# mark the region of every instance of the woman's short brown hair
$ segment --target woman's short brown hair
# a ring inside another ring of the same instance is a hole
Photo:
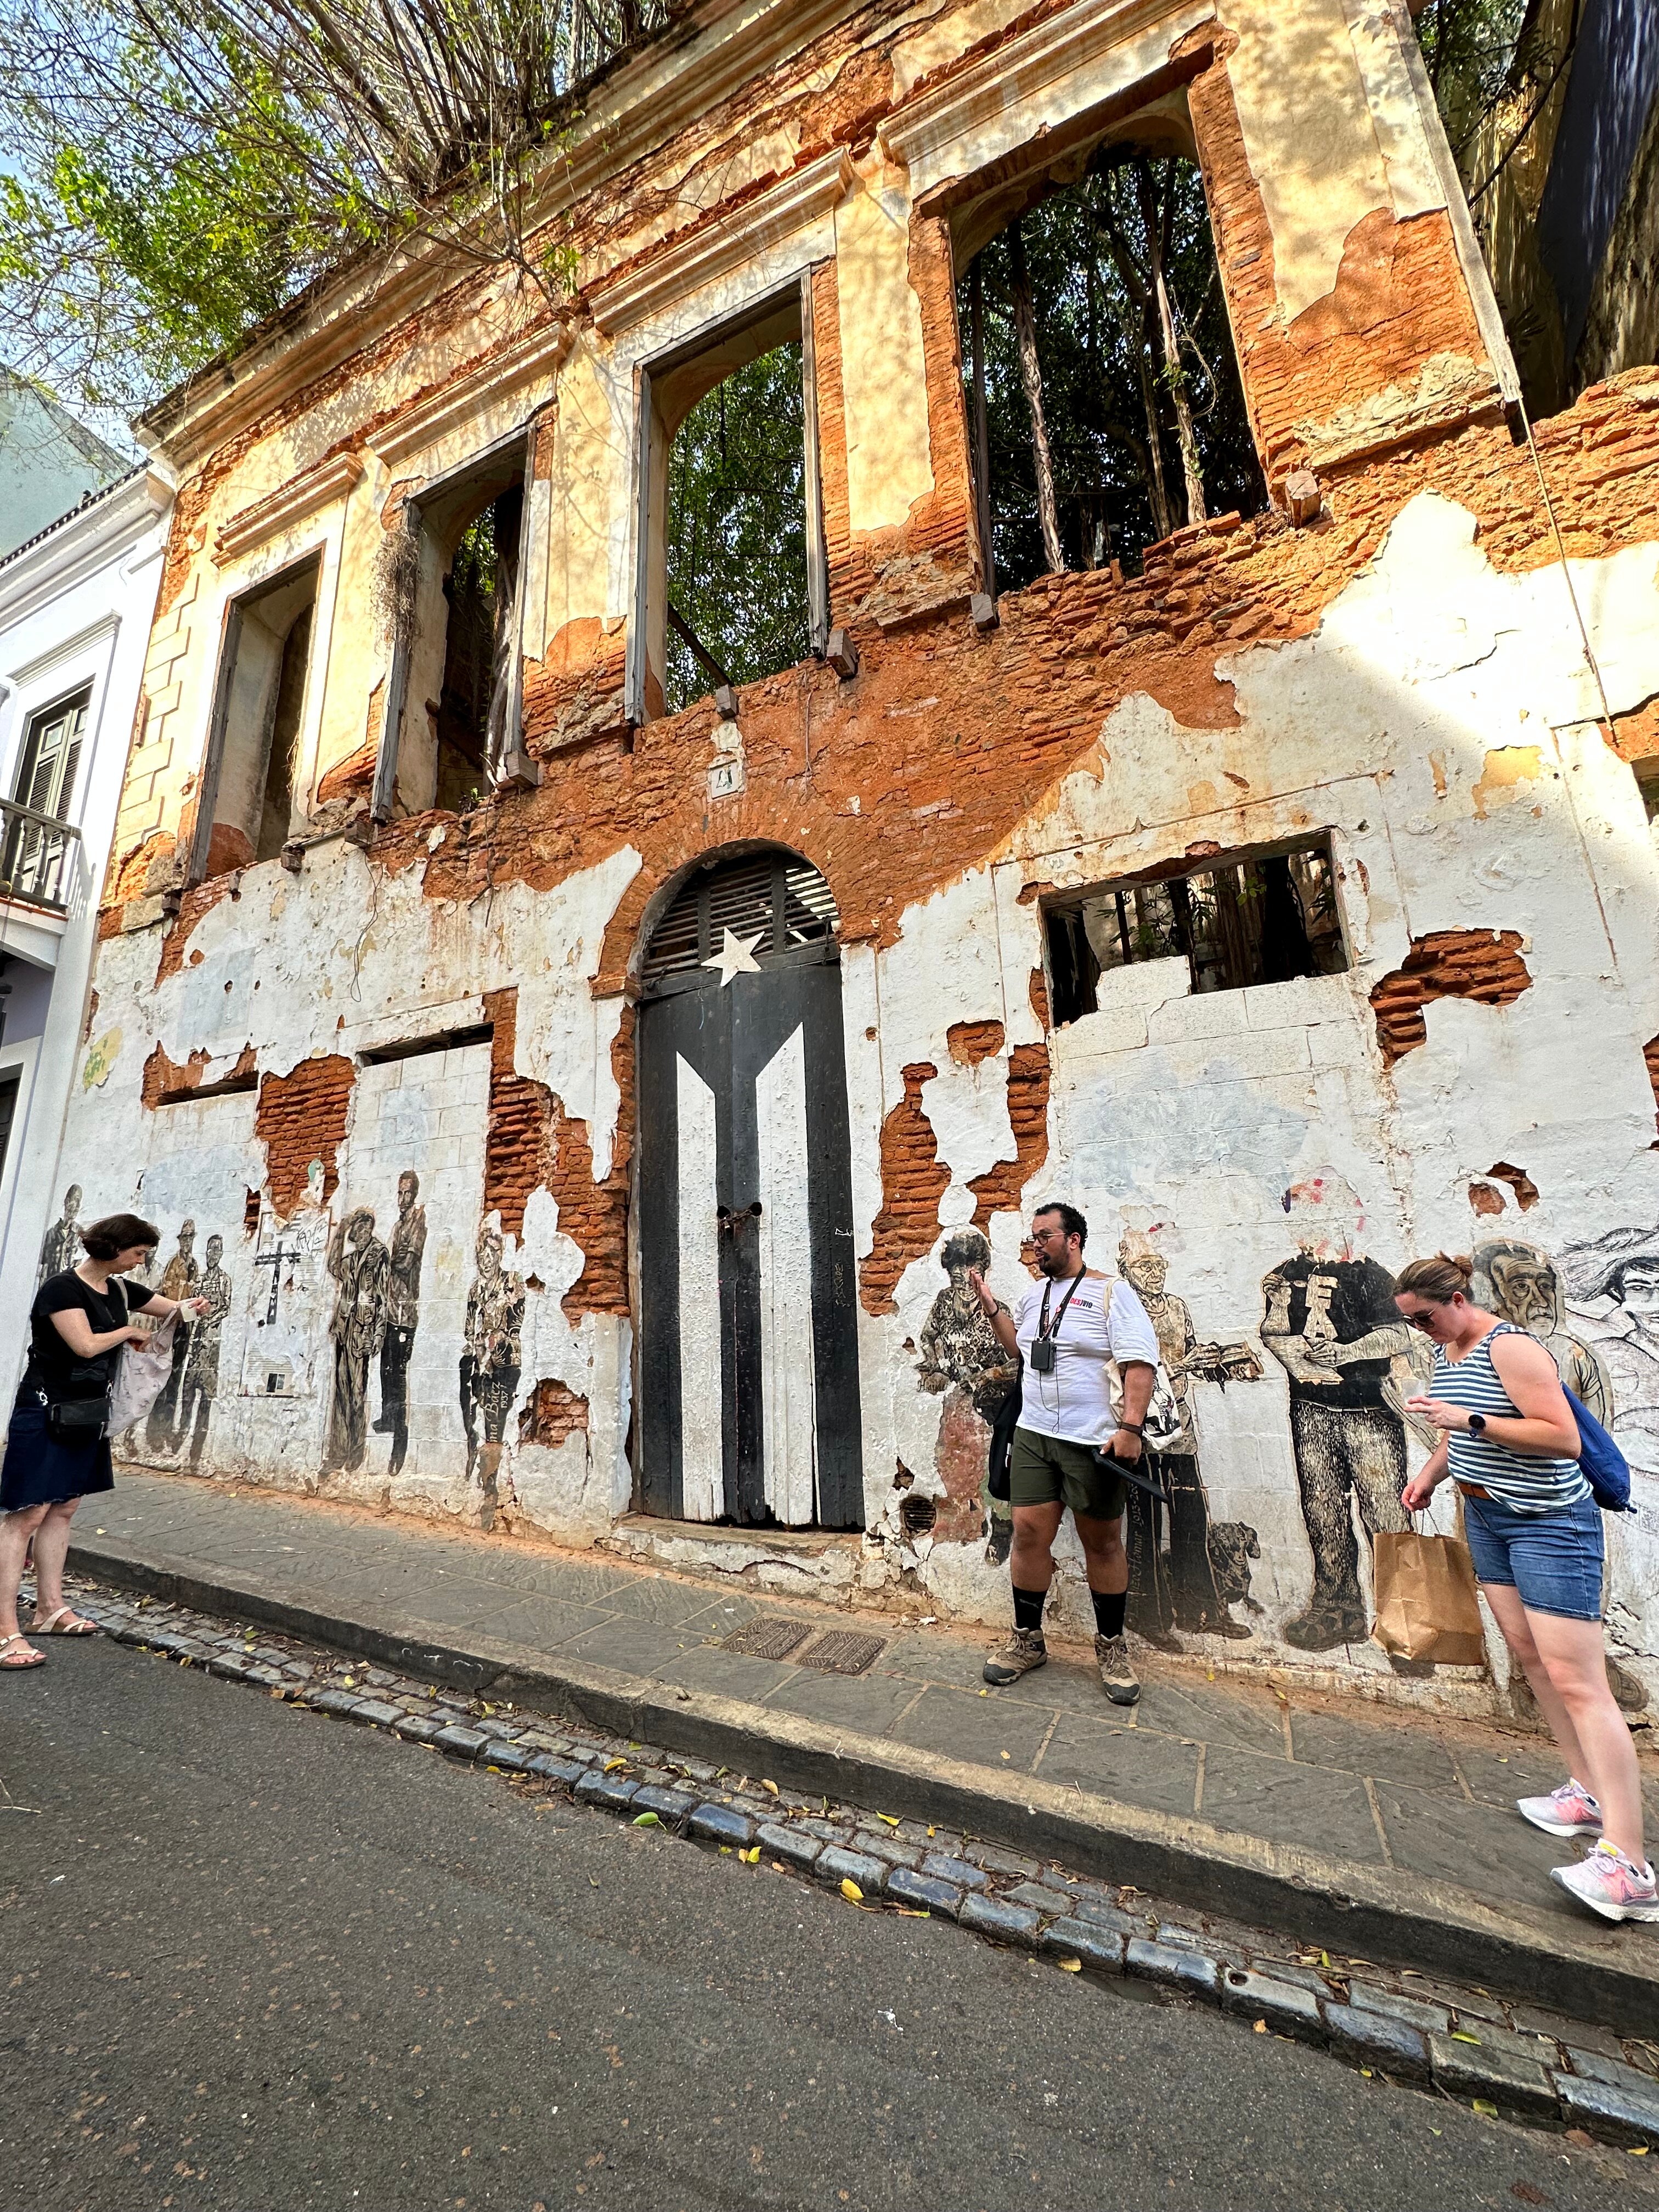
[[[131,1212],[121,1212],[100,1218],[87,1226],[82,1232],[82,1241],[88,1255],[97,1261],[112,1261],[125,1250],[136,1247],[155,1248],[160,1241],[160,1230],[154,1224]]]
[[[1435,1304],[1447,1304],[1459,1292],[1468,1295],[1474,1272],[1472,1260],[1467,1255],[1452,1256],[1441,1252],[1433,1257],[1412,1261],[1401,1273],[1395,1281],[1395,1294],[1409,1294]]]

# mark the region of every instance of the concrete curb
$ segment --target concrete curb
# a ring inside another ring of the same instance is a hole
[[[1648,2035],[1659,1997],[1651,1978],[1620,1957],[1620,1930],[1538,1929],[1449,1885],[1372,1869],[1054,1785],[1033,1776],[1009,1777],[1000,1791],[985,1769],[755,1705],[526,1651],[479,1635],[462,1644],[439,1643],[410,1625],[324,1613],[274,1596],[257,1585],[79,1541],[70,1552],[70,1569],[91,1578],[208,1613],[250,1620],[477,1696],[485,1690],[520,1705],[580,1719],[601,1731],[751,1773],[763,1771],[782,1788],[845,1800],[1066,1862],[1079,1869],[1197,1908],[1294,1931],[1302,1942],[1471,1983],[1626,2034]]]

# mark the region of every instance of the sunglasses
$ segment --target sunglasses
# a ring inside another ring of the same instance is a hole
[[[1434,1313],[1415,1313],[1401,1316],[1409,1326],[1424,1333],[1431,1333],[1436,1316]]]

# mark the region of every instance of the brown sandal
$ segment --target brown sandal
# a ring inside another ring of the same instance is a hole
[[[45,1655],[33,1650],[23,1634],[20,1632],[0,1639],[0,1655],[5,1655],[12,1645],[23,1645],[23,1652],[15,1656],[0,1656],[0,1671],[29,1671],[46,1663]]]

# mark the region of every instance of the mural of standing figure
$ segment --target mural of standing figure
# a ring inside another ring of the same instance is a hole
[[[969,1278],[969,1268],[988,1269],[992,1260],[991,1246],[982,1232],[970,1228],[948,1237],[939,1255],[949,1282],[936,1296],[921,1334],[918,1376],[924,1390],[945,1396],[938,1447],[938,1467],[947,1492],[933,1531],[941,1539],[962,1540],[988,1528],[987,1559],[995,1565],[1007,1559],[1012,1540],[1012,1510],[1006,1500],[991,1500],[987,1488],[990,1431],[1018,1373],[1018,1365],[1000,1347]]]
[[[326,1265],[338,1286],[330,1333],[333,1342],[333,1386],[324,1472],[354,1471],[362,1466],[367,1448],[367,1395],[369,1363],[380,1348],[386,1328],[390,1256],[386,1244],[374,1234],[374,1214],[367,1207],[351,1210],[336,1227],[330,1240]]]
[[[1320,1651],[1368,1638],[1370,1627],[1358,1578],[1355,1510],[1368,1539],[1378,1530],[1404,1531],[1410,1526],[1400,1498],[1407,1472],[1405,1425],[1387,1396],[1395,1358],[1407,1352],[1408,1332],[1393,1304],[1393,1277],[1360,1250],[1366,1222],[1356,1194],[1328,1168],[1290,1188],[1283,1200],[1298,1250],[1265,1277],[1261,1343],[1287,1371],[1292,1440],[1301,1507],[1313,1557],[1314,1586],[1309,1607],[1284,1627],[1285,1640],[1302,1650]]]
[[[398,1214],[391,1233],[386,1331],[380,1354],[380,1412],[374,1431],[392,1437],[387,1474],[396,1476],[405,1461],[408,1445],[408,1374],[418,1318],[421,1268],[427,1232],[425,1209],[418,1204],[419,1178],[413,1171],[404,1171],[398,1183]]]
[[[179,1404],[184,1372],[195,1324],[187,1324],[182,1316],[173,1334],[170,1375],[146,1419],[145,1444],[149,1452],[170,1455],[178,1452],[182,1438]],[[194,1255],[195,1222],[188,1218],[180,1224],[176,1251],[168,1260],[158,1287],[161,1296],[181,1303],[197,1296],[201,1270]]]
[[[1146,1232],[1129,1231],[1120,1242],[1119,1272],[1138,1293],[1153,1324],[1182,1427],[1178,1446],[1149,1455],[1148,1472],[1168,1493],[1168,1506],[1144,1489],[1130,1486],[1128,1517],[1131,1568],[1127,1620],[1136,1633],[1158,1648],[1179,1650],[1174,1630],[1247,1639],[1252,1629],[1233,1619],[1216,1580],[1208,1502],[1200,1474],[1190,1385],[1194,1378],[1218,1382],[1261,1380],[1263,1370],[1252,1351],[1243,1342],[1227,1346],[1199,1341],[1186,1302],[1167,1291],[1168,1261]],[[1167,1560],[1161,1547],[1165,1517],[1170,1537]]]
[[[1595,1241],[1563,1251],[1560,1267],[1578,1320],[1605,1365],[1610,1380],[1613,1411],[1608,1425],[1633,1470],[1650,1478],[1659,1474],[1659,1231],[1620,1227]]]
[[[183,1368],[179,1427],[179,1437],[189,1437],[189,1464],[193,1471],[200,1466],[217,1387],[222,1326],[232,1300],[231,1278],[222,1267],[223,1237],[216,1234],[207,1239],[198,1295],[206,1301],[206,1310],[192,1326]]]
[[[82,1188],[77,1182],[64,1189],[62,1214],[47,1231],[43,1242],[37,1275],[37,1287],[49,1277],[75,1267],[80,1250],[79,1211],[82,1198]]]
[[[470,1483],[476,1474],[480,1493],[473,1509],[478,1527],[492,1528],[498,1504],[497,1484],[505,1428],[517,1391],[521,1366],[521,1334],[527,1297],[522,1280],[503,1267],[503,1237],[492,1218],[480,1227],[476,1249],[477,1272],[467,1301],[459,1372],[461,1416],[467,1444],[467,1472]]]

